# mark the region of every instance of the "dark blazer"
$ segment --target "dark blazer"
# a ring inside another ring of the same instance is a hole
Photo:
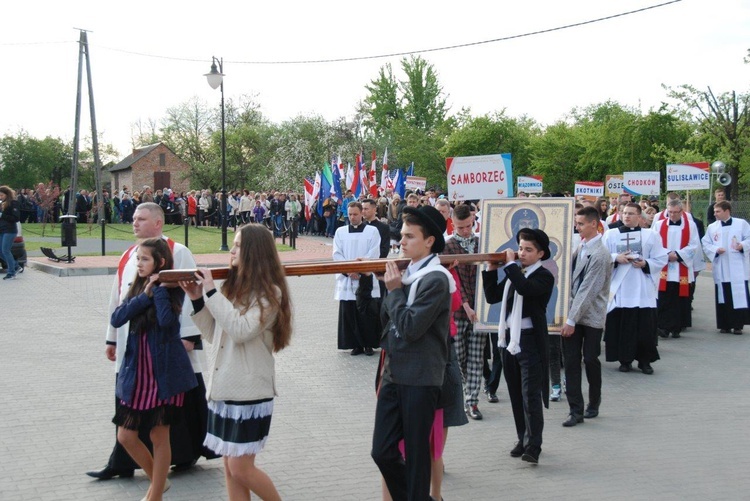
[[[169,291],[166,287],[158,286],[153,289],[153,298],[143,293],[131,299],[127,299],[112,313],[111,322],[113,327],[120,327],[139,315],[143,314],[153,305],[156,309],[156,325],[150,325],[146,332],[149,349],[152,359],[154,376],[157,382],[159,400],[165,400],[180,393],[188,391],[197,386],[197,381],[190,360],[180,337],[180,313],[173,311],[169,296]],[[141,333],[131,331],[127,338],[127,345],[116,383],[116,396],[130,405],[135,392],[139,342]]]
[[[370,222],[368,220],[367,224],[373,226],[378,230],[380,237],[380,241],[379,258],[387,258],[390,252],[390,226],[382,222],[377,219]]]
[[[382,303],[381,316],[382,322],[385,326],[381,340],[381,345],[386,351],[390,378],[393,383],[411,386],[442,386],[448,357],[448,347],[451,297],[447,275],[436,271],[427,274],[416,282],[417,289],[414,301],[410,306],[406,305],[411,285],[405,285],[388,293]]]
[[[483,286],[487,302],[491,304],[502,302],[505,285],[507,280],[511,281],[509,292],[512,296],[516,290],[524,298],[522,316],[530,318],[533,326],[535,343],[541,359],[543,377],[542,384],[543,400],[546,408],[549,404],[549,346],[546,310],[554,284],[554,275],[544,267],[540,267],[527,277],[521,271],[520,267],[516,264],[507,266],[504,270],[506,274],[505,278],[498,284],[498,270],[483,271]]]

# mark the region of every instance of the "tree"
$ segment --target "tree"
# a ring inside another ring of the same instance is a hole
[[[359,106],[359,110],[368,115],[363,124],[378,135],[387,134],[396,120],[402,118],[403,112],[400,99],[398,95],[399,84],[393,75],[390,62],[379,69],[378,77],[364,88],[370,93]]]
[[[535,121],[524,117],[520,118],[506,117],[504,110],[493,114],[468,119],[462,127],[455,129],[447,139],[442,152],[444,157],[483,155],[506,153],[511,153],[514,174],[522,174],[530,173],[531,165],[531,154],[530,150],[532,138],[540,133]]]
[[[402,93],[403,119],[410,125],[428,132],[432,132],[442,125],[447,115],[446,97],[444,96],[443,89],[439,82],[434,66],[419,56],[412,56],[408,59],[402,59],[401,65],[407,79],[399,82],[399,88]]]
[[[545,129],[544,133],[534,139],[531,146],[531,173],[543,176],[544,190],[553,192],[571,190],[576,180],[584,180],[589,179],[588,174],[579,172],[579,162],[585,151],[581,131],[578,126],[559,121]]]
[[[59,185],[70,171],[72,152],[72,147],[58,138],[47,137],[41,140],[32,137],[22,130],[15,136],[7,135],[0,139],[0,172],[2,183],[10,186],[15,189],[35,187],[39,182],[47,182],[52,181]]]
[[[695,125],[700,138],[697,142],[698,148],[705,153],[713,155],[713,159],[724,159],[732,179],[727,194],[739,193],[740,176],[747,170],[750,160],[746,152],[750,143],[750,94],[738,94],[734,91],[722,93],[716,96],[709,86],[705,92],[688,85],[683,85],[675,89],[667,88],[669,97],[677,101],[677,109]]]

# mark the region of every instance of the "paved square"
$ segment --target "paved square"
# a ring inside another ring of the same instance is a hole
[[[714,327],[713,286],[709,275],[699,277],[692,328],[679,339],[660,340],[661,360],[654,364],[655,376],[617,372],[617,363],[605,363],[601,416],[569,430],[560,426],[569,409],[564,398],[545,412],[546,427],[540,464],[536,467],[508,457],[515,440],[511,412],[502,383],[499,404],[479,403],[485,419],[451,431],[446,448],[445,500],[549,499],[748,499],[750,488],[750,434],[746,428],[750,411],[750,328],[744,336],[720,334]],[[113,410],[114,378],[112,364],[104,358],[106,307],[113,276],[57,277],[28,268],[14,283],[0,283],[0,327],[3,400],[0,410],[0,500],[140,500],[149,484],[141,471],[133,478],[96,482],[83,473],[104,466],[114,441]],[[291,346],[277,356],[278,396],[269,442],[258,463],[272,476],[284,500],[379,500],[380,478],[369,454],[375,404],[374,377],[378,357],[353,356],[335,349],[337,304],[333,300],[333,278],[329,276],[289,278],[295,309],[295,330]],[[200,461],[192,471],[170,475],[173,486],[164,499],[205,501],[226,498],[221,461]]]

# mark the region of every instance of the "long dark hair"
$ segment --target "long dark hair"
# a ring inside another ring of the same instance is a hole
[[[145,248],[150,250],[155,266],[153,273],[173,268],[173,258],[172,253],[166,241],[161,238],[151,238],[142,240],[138,244],[138,249]],[[131,330],[139,333],[145,330],[150,326],[156,325],[156,308],[152,305],[142,314],[131,320]],[[144,277],[136,276],[128,291],[127,298],[130,299],[136,297],[144,291],[149,280],[149,276]],[[178,288],[170,288],[169,293],[171,306],[174,312],[180,314],[182,307],[182,302],[184,298],[184,292]]]
[[[0,207],[0,211],[5,211],[11,204],[15,199],[15,192],[9,187],[4,185],[0,187],[0,193],[6,194],[6,198],[3,202]]]
[[[276,353],[289,344],[291,335],[291,305],[286,277],[278,255],[272,235],[263,225],[246,225],[240,229],[240,260],[238,266],[230,268],[227,278],[221,288],[222,294],[228,299],[244,314],[256,301],[261,311],[260,320],[262,324],[269,310],[277,316],[271,328],[273,335],[273,348]],[[267,302],[266,306],[261,299]]]

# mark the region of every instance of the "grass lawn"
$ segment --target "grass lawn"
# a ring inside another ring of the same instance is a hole
[[[22,228],[27,251],[38,251],[42,246],[56,248],[60,248],[60,224],[53,226],[47,224],[43,229],[41,224],[35,224],[25,223]],[[193,254],[207,254],[218,253],[221,245],[221,229],[213,227],[190,227],[188,235],[188,245]],[[134,238],[131,224],[108,224],[105,230],[105,237],[106,241],[115,240],[120,240],[132,242]],[[101,239],[101,227],[97,225],[77,225],[77,239]],[[178,243],[185,244],[185,226],[166,225],[163,233]],[[287,245],[283,245],[277,240],[276,248],[279,252],[290,251],[291,247]],[[229,227],[227,236],[228,246],[231,246],[234,235],[233,229]],[[76,255],[100,255],[100,252],[76,252]],[[56,238],[56,242],[41,241],[41,236]],[[120,255],[122,251],[107,251],[107,255]]]

